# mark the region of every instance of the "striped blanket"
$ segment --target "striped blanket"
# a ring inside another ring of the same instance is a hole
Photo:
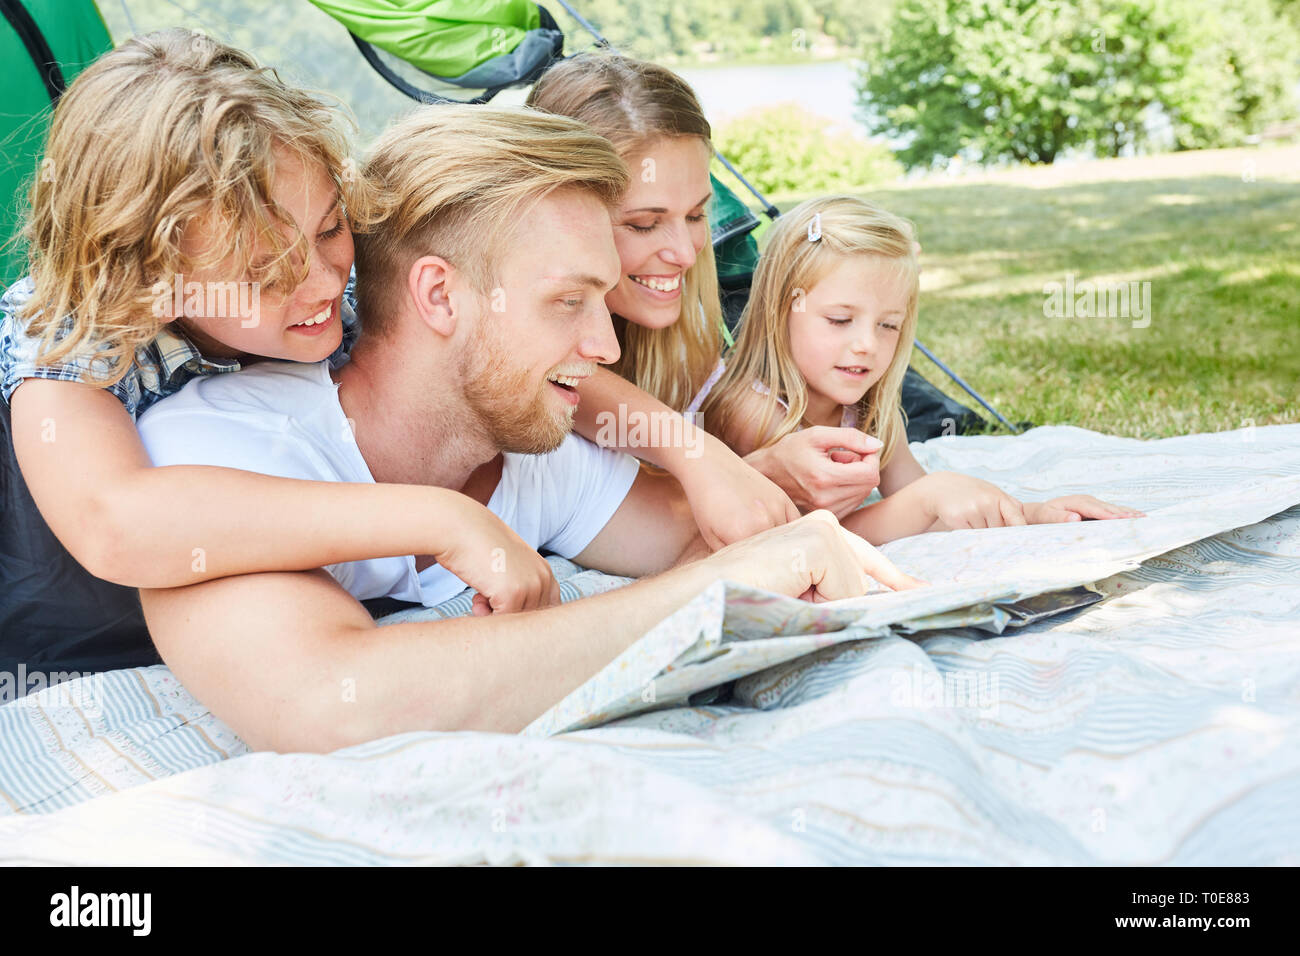
[[[919,535],[886,548],[900,566],[933,582],[928,589],[813,607],[717,582],[519,735],[409,733],[322,756],[253,753],[160,667],[114,672],[60,685],[0,707],[0,863],[303,863],[554,862],[1159,864],[1300,863],[1300,506],[1300,424],[1142,442],[1060,427],[1036,429],[1021,437],[944,438],[912,447],[926,468],[959,470],[989,479],[1027,501],[1080,491],[1147,510],[1147,519]],[[1019,626],[1011,601],[1090,583],[1104,598],[1092,606]],[[566,599],[623,583],[558,561]],[[464,613],[470,599],[463,595],[437,614]]]

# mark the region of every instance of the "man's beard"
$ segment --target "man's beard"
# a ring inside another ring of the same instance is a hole
[[[572,430],[573,421],[572,406],[567,413],[555,413],[548,395],[549,385],[545,380],[537,388],[530,388],[529,372],[512,368],[507,358],[508,350],[497,343],[491,332],[486,333],[475,342],[471,351],[462,358],[459,369],[466,403],[500,451],[524,454],[543,454],[557,449]]]

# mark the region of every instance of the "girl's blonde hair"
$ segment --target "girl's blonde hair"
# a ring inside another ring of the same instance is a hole
[[[648,149],[662,137],[699,137],[712,152],[710,126],[692,89],[682,78],[662,66],[610,53],[582,53],[553,65],[534,86],[527,103],[534,108],[579,119],[611,142],[624,161]],[[708,241],[684,277],[681,312],[677,321],[664,329],[648,329],[628,321],[622,331],[622,353],[614,370],[670,407],[684,410],[714,369],[721,352],[722,314],[712,244]]]
[[[704,427],[719,437],[730,434],[737,426],[750,427],[750,423],[737,421],[742,397],[753,393],[754,382],[769,389],[757,432],[761,448],[772,444],[799,427],[807,409],[807,387],[792,357],[789,330],[790,311],[845,257],[870,256],[897,264],[899,278],[906,284],[908,299],[894,357],[883,377],[868,390],[857,406],[861,430],[882,441],[881,464],[886,464],[900,443],[906,443],[906,430],[901,408],[901,388],[915,336],[920,273],[914,249],[914,229],[909,222],[857,197],[839,195],[808,200],[781,217],[769,232],[768,241],[755,272],[751,296],[743,314],[740,334],[727,362],[726,372],[710,393],[702,408]],[[782,411],[778,398],[788,405]]]
[[[608,207],[616,205],[628,187],[628,170],[608,140],[574,119],[519,107],[426,105],[388,129],[375,144],[362,171],[373,199],[370,220],[355,234],[359,308],[366,317],[366,336],[386,333],[397,310],[393,298],[406,292],[405,272],[416,258],[437,254],[465,272],[484,296],[496,282],[495,273],[514,226],[528,216],[530,206],[556,190],[575,189],[591,194]]]
[[[351,214],[362,212],[365,202],[352,168],[346,136],[336,128],[337,109],[314,94],[292,88],[244,52],[189,30],[171,29],[132,38],[93,62],[70,86],[54,110],[43,160],[29,189],[29,210],[23,232],[35,292],[21,313],[30,334],[42,337],[41,362],[54,363],[84,350],[95,350],[105,363],[99,385],[113,384],[129,371],[136,349],[154,339],[167,320],[153,310],[155,284],[233,256],[234,279],[247,277],[273,289],[292,289],[306,276],[307,242],[290,215],[272,199],[277,148],[323,166],[338,185]],[[180,253],[180,238],[186,223],[215,213],[225,221],[220,245],[198,263]],[[254,250],[267,255],[267,262],[253,269]],[[295,238],[287,241],[278,228],[284,225]]]

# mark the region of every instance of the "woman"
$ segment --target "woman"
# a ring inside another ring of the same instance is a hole
[[[596,438],[595,415],[626,406],[648,415],[673,411],[695,414],[724,369],[721,358],[724,332],[706,210],[710,195],[711,128],[693,91],[683,79],[664,67],[618,55],[587,52],[551,66],[535,86],[528,101],[532,107],[579,118],[611,141],[630,168],[633,182],[614,220],[614,232],[624,276],[606,300],[624,351],[612,375],[595,375],[585,388],[577,428],[586,436]],[[828,507],[843,516],[863,501],[878,481],[875,442],[853,429],[814,428],[793,434],[740,460],[710,444],[695,472],[675,461],[670,469],[682,482],[709,543],[727,543],[796,514],[790,502],[805,510]]]

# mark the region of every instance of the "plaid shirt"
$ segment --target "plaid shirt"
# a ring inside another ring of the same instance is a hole
[[[205,358],[181,331],[164,326],[153,340],[137,349],[132,367],[119,381],[107,387],[123,404],[132,418],[137,417],[155,402],[179,390],[193,377],[235,371],[241,367],[237,360]],[[35,291],[33,281],[28,276],[11,286],[0,300],[0,399],[8,404],[11,394],[25,378],[38,378],[69,381],[92,381],[96,377],[103,377],[108,363],[93,352],[69,356],[59,363],[43,365],[37,363],[41,338],[28,336],[16,316]],[[343,332],[341,346],[328,358],[332,368],[344,365],[360,331],[360,326],[355,307],[355,276],[353,272],[345,290],[341,318]]]

